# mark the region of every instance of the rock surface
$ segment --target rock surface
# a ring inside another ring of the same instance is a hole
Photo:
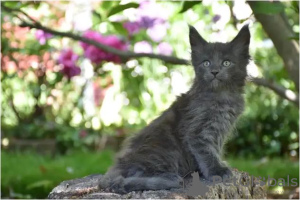
[[[72,180],[64,181],[61,184],[54,188],[48,196],[49,199],[73,199],[77,198],[86,199],[188,199],[258,199],[266,198],[266,192],[264,188],[260,183],[257,178],[254,177],[251,185],[251,176],[245,173],[235,170],[233,171],[234,177],[239,182],[238,184],[230,183],[211,183],[201,180],[201,183],[205,183],[204,187],[208,189],[203,191],[203,187],[196,189],[200,186],[193,184],[195,176],[185,179],[185,188],[180,189],[149,191],[136,191],[121,195],[121,194],[105,192],[98,189],[97,185],[102,176],[103,175],[91,175],[81,178]]]

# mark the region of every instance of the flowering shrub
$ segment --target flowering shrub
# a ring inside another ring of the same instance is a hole
[[[115,63],[119,63],[121,62],[120,57],[111,53],[103,51],[103,50],[91,45],[81,42],[81,46],[84,50],[84,56],[89,59],[93,62],[97,64],[101,63],[103,61],[110,61]],[[118,36],[112,35],[104,36],[97,32],[93,31],[87,31],[82,35],[85,37],[96,41],[103,44],[114,48],[120,50],[127,50],[127,45],[117,37]]]

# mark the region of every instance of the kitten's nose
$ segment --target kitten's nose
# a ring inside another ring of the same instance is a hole
[[[211,73],[215,76],[220,72],[217,70],[212,70]]]

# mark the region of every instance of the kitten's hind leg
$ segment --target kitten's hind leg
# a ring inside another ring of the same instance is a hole
[[[99,180],[99,189],[101,190],[119,193],[122,194],[127,193],[132,191],[145,190],[158,190],[176,188],[180,188],[183,180],[180,176],[175,173],[163,173],[151,176],[142,176],[144,175],[142,171],[132,168],[131,172],[126,175],[131,175],[126,177],[122,176],[121,170],[115,168],[111,170]]]
[[[126,192],[136,191],[139,190],[159,190],[177,188],[181,188],[182,186],[182,181],[183,179],[178,175],[174,173],[166,173],[158,175],[151,177],[129,177],[124,179],[123,183],[123,187]]]

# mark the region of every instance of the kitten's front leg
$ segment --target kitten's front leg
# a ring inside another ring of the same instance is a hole
[[[215,176],[219,176],[223,178],[225,177],[229,177],[233,176],[231,171],[222,160],[221,161],[220,154],[218,148],[219,148],[214,142],[203,138],[199,138],[199,135],[195,137],[189,137],[188,141],[188,145],[191,152],[195,158],[199,168],[202,173],[206,179],[210,180]]]

